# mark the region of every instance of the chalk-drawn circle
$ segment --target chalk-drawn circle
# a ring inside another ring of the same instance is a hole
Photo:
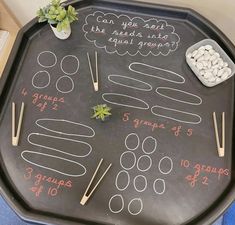
[[[135,97],[123,94],[115,93],[105,93],[103,94],[102,95],[102,99],[107,102],[111,104],[118,105],[118,106],[122,106],[131,108],[142,109],[146,110],[149,109],[149,105],[143,100]]]
[[[139,147],[140,141],[139,136],[135,133],[130,133],[130,135],[129,133],[125,139],[125,146],[128,150],[132,150],[132,151],[137,149]],[[133,143],[134,141],[134,145]]]
[[[133,181],[133,183],[134,187],[137,192],[142,192],[146,190],[147,186],[147,181],[146,177],[142,175],[139,175],[135,177]],[[142,188],[141,186],[142,184]]]
[[[154,151],[155,153],[155,151],[157,147],[157,142],[156,138],[155,138],[151,136],[147,136],[143,141],[142,144],[142,149],[145,154],[152,154]]]
[[[128,205],[128,212],[132,215],[138,215],[143,209],[143,203],[141,198],[135,198],[131,200]]]
[[[194,94],[184,91],[181,90],[168,87],[158,87],[155,92],[162,96],[175,101],[187,104],[194,105],[200,105],[202,102],[202,98]],[[186,98],[188,97],[193,99],[191,101],[186,99],[184,100],[180,100],[182,99],[177,98],[177,94],[180,94],[182,98]],[[166,94],[160,92],[164,91],[165,90],[171,91],[172,97]]]
[[[41,89],[48,87],[50,83],[51,78],[49,72],[48,72],[44,70],[45,71],[39,71],[35,74],[34,75],[32,79],[32,84],[34,88]]]
[[[165,181],[162,179],[159,178],[155,180],[153,184],[153,189],[155,192],[155,193],[160,195],[164,193],[165,191]]]
[[[129,170],[131,169],[135,166],[136,162],[136,158],[135,154],[131,151],[125,151],[127,152],[123,152],[120,157],[120,165],[121,165],[123,169]]]
[[[173,162],[171,158],[167,156],[163,157],[159,162],[158,167],[159,171],[163,174],[168,174],[172,171],[173,167]],[[165,162],[164,161],[169,164],[168,167],[170,168],[164,168],[163,170],[163,165],[161,165]]]
[[[86,142],[73,139],[62,137],[50,135],[39,133],[30,133],[27,139],[29,143],[33,145],[38,147],[47,149],[67,155],[74,157],[87,157],[92,151],[92,146],[88,143]],[[67,147],[62,147],[65,146]]]
[[[199,115],[187,112],[174,109],[160,106],[156,105],[157,106],[153,106],[151,109],[152,114],[157,116],[165,118],[179,122],[193,124],[197,124],[201,123],[201,116],[199,116]],[[160,112],[161,110],[167,115],[164,115],[156,111],[157,108]],[[169,114],[175,114],[174,117],[171,115]],[[179,116],[178,118],[176,117]]]
[[[80,63],[78,58],[74,55],[67,55],[63,57],[60,63],[61,70],[66,74],[69,75],[73,75],[77,73],[79,69]],[[73,61],[75,60],[75,62],[71,62]],[[68,71],[71,70],[73,71]],[[74,69],[73,67],[74,65]]]
[[[85,137],[90,138],[95,136],[95,132],[93,128],[84,124],[68,120],[63,119],[43,118],[42,119],[38,119],[35,123],[40,127],[46,130],[51,132],[68,136],[72,136]],[[65,131],[67,126],[71,129],[69,130]],[[40,122],[45,122],[44,124]],[[55,128],[53,130],[53,127],[57,127]],[[50,129],[50,125],[52,126]],[[73,129],[72,127],[73,125]],[[76,130],[76,134],[75,132]]]
[[[147,171],[151,168],[152,164],[152,160],[149,155],[143,155],[141,156],[140,156],[137,162],[137,168],[138,170],[143,172]]]
[[[150,91],[152,90],[152,86],[149,84],[140,80],[133,78],[121,75],[113,75],[113,74],[108,76],[108,80],[113,83],[121,86],[125,87],[142,91]]]
[[[129,70],[142,75],[150,77],[159,79],[173,83],[181,84],[185,83],[185,78],[181,75],[175,72],[165,69],[149,65],[144,63],[138,62],[134,62],[129,65]],[[154,70],[155,74],[151,74]],[[134,68],[136,67],[137,65],[137,68]],[[139,67],[140,65],[140,68],[138,68]],[[149,69],[149,74],[148,72]]]
[[[56,82],[56,88],[59,92],[64,93],[68,93],[73,91],[74,87],[74,83],[72,79],[68,76],[64,75],[66,76],[61,76]],[[65,84],[69,86],[70,87],[66,87]]]
[[[49,68],[55,66],[57,62],[57,58],[55,54],[53,52],[49,51],[44,51],[40,53],[39,54],[37,57],[37,61],[39,65],[45,68]]]
[[[121,194],[117,194],[113,196],[112,196],[109,201],[109,208],[112,213],[119,213],[123,210],[124,206],[124,200],[122,195]],[[120,204],[120,206],[117,205]],[[118,202],[119,201],[121,202]],[[115,208],[116,207],[118,208]]]
[[[116,177],[115,183],[116,187],[119,191],[123,191],[129,186],[130,180],[130,176],[128,172],[124,170],[123,170],[119,172]],[[124,186],[122,188],[121,186],[123,182]]]
[[[21,153],[21,157],[27,162],[31,164],[48,170],[53,171],[66,176],[73,177],[78,177],[83,176],[86,172],[86,168],[81,164],[75,161],[60,157],[57,156],[33,151],[25,150]],[[74,172],[78,169],[77,173]],[[34,157],[31,160],[30,157]],[[67,171],[62,171],[64,170],[69,170]]]

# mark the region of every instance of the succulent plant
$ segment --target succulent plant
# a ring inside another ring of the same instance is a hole
[[[100,119],[98,120],[104,121],[110,116],[112,115],[110,111],[111,111],[111,108],[109,107],[105,104],[99,104],[101,105],[97,105],[93,107],[92,106],[93,112],[93,114],[91,118]]]
[[[68,7],[66,11],[66,9],[63,5],[62,7],[60,0],[52,0],[51,3],[44,7],[39,9],[37,12],[38,22],[46,22],[46,21],[50,24],[56,27],[58,31],[66,30],[68,28],[69,24],[78,19],[77,17],[77,13],[75,9],[75,8],[70,5]]]

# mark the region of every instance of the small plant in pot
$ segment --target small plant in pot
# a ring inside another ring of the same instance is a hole
[[[93,112],[93,114],[91,118],[94,118],[101,121],[105,121],[112,115],[110,111],[111,111],[111,108],[109,107],[105,104],[99,104],[101,105],[97,105],[93,107],[92,106]]]
[[[52,0],[48,5],[44,7],[39,9],[37,12],[38,22],[48,22],[52,29],[56,37],[60,39],[66,39],[69,37],[71,33],[71,29],[70,24],[74,21],[78,19],[77,17],[77,13],[75,9],[75,8],[70,5],[69,5],[67,9],[63,6],[61,4],[60,0]]]

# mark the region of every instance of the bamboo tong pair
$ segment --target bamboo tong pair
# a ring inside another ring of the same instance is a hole
[[[217,148],[219,157],[224,157],[225,153],[225,112],[222,113],[222,127],[221,125],[222,130],[221,134],[222,138],[220,139],[222,139],[222,143],[220,143],[218,128],[217,123],[216,114],[217,113],[213,112],[213,117],[215,133],[216,141]]]

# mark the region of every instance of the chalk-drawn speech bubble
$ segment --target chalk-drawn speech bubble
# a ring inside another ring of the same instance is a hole
[[[176,50],[180,41],[180,37],[175,31],[174,26],[170,25],[164,20],[158,20],[155,18],[145,20],[139,17],[135,17],[131,18],[126,15],[118,15],[111,13],[105,13],[97,11],[92,14],[87,15],[85,19],[85,23],[83,26],[83,30],[85,33],[85,37],[88,41],[93,42],[96,47],[100,48],[104,48],[107,53],[116,53],[119,55],[123,55],[128,54],[133,56],[139,53],[143,56],[151,54],[155,56],[161,54],[165,56],[172,52]]]

